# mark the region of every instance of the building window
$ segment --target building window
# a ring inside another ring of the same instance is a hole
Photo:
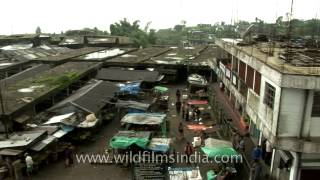
[[[261,78],[261,74],[259,72],[255,71],[255,77],[254,90],[259,96],[260,94],[260,90]]]
[[[313,102],[312,112],[311,116],[314,117],[320,117],[320,91],[316,91],[315,93],[314,91]]]
[[[239,68],[239,76],[244,82],[245,80],[246,66],[246,64],[244,62],[240,61]]]
[[[265,83],[265,88],[264,103],[265,104],[271,108],[272,110],[274,106],[275,92],[275,88],[271,85],[269,83]]]
[[[249,66],[247,66],[246,82],[246,83],[249,88],[253,89],[254,72],[254,69]]]

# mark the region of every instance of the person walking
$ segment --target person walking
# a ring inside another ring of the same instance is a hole
[[[182,102],[178,101],[176,103],[176,110],[177,114],[180,114],[181,107],[181,103]]]
[[[189,113],[190,109],[189,104],[187,104],[185,112],[185,120],[186,122],[189,121],[189,115],[190,111]]]
[[[255,160],[260,160],[262,155],[262,152],[261,147],[262,146],[258,145],[253,149],[252,154],[252,159]]]
[[[180,121],[178,129],[179,133],[179,138],[180,140],[184,138],[184,133],[182,121],[181,123]]]
[[[264,159],[266,164],[270,165],[271,161],[272,153],[273,150],[271,145],[269,141],[266,141],[266,152],[265,159]]]
[[[73,164],[73,160],[72,153],[73,155],[72,149],[73,151],[72,145],[70,145],[66,148],[65,153],[65,167],[70,167],[71,164]]]
[[[181,109],[182,111],[182,119],[184,119],[186,110],[186,105],[187,107],[186,101],[183,101]]]
[[[250,179],[255,180],[262,180],[263,175],[262,174],[262,166],[260,162],[260,160],[254,160],[254,163],[253,163],[251,171],[252,171],[252,178]]]
[[[194,153],[194,149],[190,143],[191,142],[187,142],[186,146],[185,147],[184,151],[187,156],[188,160],[187,160],[189,164],[190,162],[190,156]]]
[[[240,139],[239,143],[238,148],[240,152],[240,153],[244,153],[245,151],[245,144],[244,137],[241,136]]]
[[[195,111],[196,119],[199,123],[200,122],[201,112],[199,108],[200,107],[195,107]]]
[[[33,167],[34,163],[32,158],[27,152],[25,155],[26,169],[27,175],[30,180],[32,175],[33,169]]]
[[[12,160],[8,157],[6,157],[5,162],[5,164],[7,168],[9,173],[9,177],[13,179],[14,179],[14,169],[12,164]]]
[[[176,92],[176,100],[177,102],[180,101],[181,93],[179,89],[177,89]]]

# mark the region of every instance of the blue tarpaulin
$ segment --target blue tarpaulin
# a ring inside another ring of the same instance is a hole
[[[130,94],[134,94],[135,95],[139,93],[140,89],[140,82],[137,82],[133,83],[121,84],[120,88],[120,92],[125,92]]]
[[[66,125],[65,126],[64,124],[60,126],[62,130],[66,132],[70,132],[70,131],[74,130],[74,126]]]

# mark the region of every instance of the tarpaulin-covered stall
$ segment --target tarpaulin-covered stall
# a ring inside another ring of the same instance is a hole
[[[166,114],[158,113],[131,113],[126,115],[121,119],[121,123],[129,123],[133,124],[148,125],[158,125],[164,122],[164,120],[166,116]]]
[[[206,81],[205,77],[202,76],[197,74],[192,74],[188,76],[188,83],[194,85],[203,86],[207,86],[208,84],[207,79]]]
[[[169,89],[167,87],[161,86],[155,86],[154,89],[155,92],[163,94],[163,93],[167,93]]]
[[[148,149],[155,152],[165,153],[169,151],[171,142],[171,139],[169,138],[152,138],[148,146]]]
[[[141,90],[140,85],[142,83],[138,82],[133,82],[129,83],[121,83],[117,84],[120,88],[120,93],[126,94],[137,95],[140,91]]]
[[[138,102],[136,101],[130,101],[118,100],[116,104],[117,107],[126,108],[128,109],[128,113],[145,113],[148,109],[150,106],[150,104]]]
[[[165,117],[166,119],[166,114],[158,113],[130,113],[126,115],[121,119],[121,122],[123,125],[128,124],[127,129],[136,130],[145,130],[152,131],[155,133],[161,132],[162,136],[165,136],[166,134],[166,124]]]
[[[205,140],[205,146],[201,148],[204,153],[210,158],[220,157],[225,156],[235,156],[239,155],[237,151],[233,148],[232,143],[229,141],[222,140],[211,138],[209,138]]]
[[[135,145],[143,149],[146,149],[147,145],[148,145],[150,140],[151,132],[143,131],[138,131],[140,132],[134,131],[119,131],[115,136],[114,135],[110,141],[110,147],[114,149],[128,149],[130,146]]]
[[[207,81],[203,76],[196,74],[192,74],[188,77],[188,81],[189,85],[188,87],[190,96],[196,96],[202,99],[203,99],[207,98],[208,94],[207,93],[208,89],[208,85],[209,85]]]

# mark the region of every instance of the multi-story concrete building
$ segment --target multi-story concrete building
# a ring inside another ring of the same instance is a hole
[[[211,66],[225,87],[225,93],[234,109],[245,119],[249,127],[251,138],[257,144],[261,144],[265,139],[273,146],[270,168],[271,176],[277,179],[307,179],[320,175],[320,67],[320,51],[314,50],[297,50],[293,51],[287,48],[282,48],[276,44],[271,45],[259,43],[254,45],[243,45],[236,40],[228,39],[217,39],[216,43],[219,47],[219,57],[213,60]]]

